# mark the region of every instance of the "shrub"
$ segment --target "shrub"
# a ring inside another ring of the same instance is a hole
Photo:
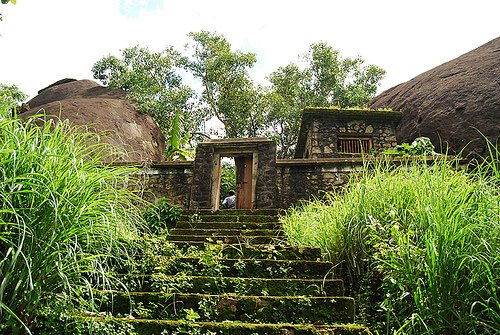
[[[360,180],[353,181],[343,195],[329,194],[326,200],[308,202],[289,211],[282,221],[291,243],[321,247],[327,258],[336,263],[337,275],[348,280],[351,287],[365,303],[362,308],[372,329],[385,334],[494,334],[500,327],[500,305],[498,296],[500,261],[500,192],[498,186],[498,171],[483,165],[472,172],[457,169],[454,162],[441,159],[430,165],[418,158],[397,167],[383,164],[366,168]],[[498,162],[498,151],[492,162]]]
[[[431,141],[428,137],[418,137],[411,143],[404,143],[397,145],[394,149],[390,149],[383,152],[384,154],[389,155],[402,157],[423,155],[426,156],[433,156],[437,155],[435,148]]]
[[[151,231],[157,234],[174,225],[179,219],[182,214],[183,210],[180,206],[171,203],[169,198],[159,198],[155,204],[150,206],[143,211],[143,216],[149,227]]]
[[[135,204],[139,200],[134,194],[121,187],[120,181],[132,172],[129,168],[108,166],[101,163],[109,151],[106,145],[99,143],[98,136],[84,132],[79,129],[65,126],[63,122],[55,123],[46,121],[42,126],[35,125],[36,118],[25,119],[0,119],[0,332],[27,332],[34,327],[37,311],[49,301],[57,298],[84,301],[85,294],[95,287],[106,287],[110,280],[109,272],[111,265],[126,259],[117,257],[127,255],[137,244],[142,220]]]

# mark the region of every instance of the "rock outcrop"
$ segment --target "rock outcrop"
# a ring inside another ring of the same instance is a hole
[[[484,156],[488,155],[486,144],[483,135],[495,144],[499,140],[500,134],[500,37],[499,37],[457,58],[419,75],[405,83],[395,86],[376,97],[369,103],[369,107],[374,109],[387,107],[403,111],[404,115],[396,131],[398,142],[410,142],[419,136],[425,136],[430,138],[438,150],[444,150],[448,145],[450,154],[455,154],[464,149],[463,155],[474,154]]]
[[[25,104],[21,116],[33,115],[43,111],[48,115],[58,116],[62,120],[68,120],[71,124],[79,126],[87,126],[90,131],[104,134],[103,140],[117,148],[119,153],[115,158],[120,161],[137,162],[153,161],[155,162],[163,160],[162,156],[165,149],[165,140],[155,121],[149,115],[139,112],[123,91],[104,87],[91,80],[85,80],[63,79],[39,91],[38,95]]]

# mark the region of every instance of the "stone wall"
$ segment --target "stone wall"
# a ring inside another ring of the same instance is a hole
[[[256,208],[285,208],[297,203],[302,199],[309,199],[313,197],[319,197],[326,191],[341,191],[348,181],[353,172],[361,170],[362,160],[358,158],[350,159],[307,159],[275,160],[272,151],[260,150],[259,169],[266,172],[260,173],[257,182]],[[143,197],[147,200],[153,202],[159,198],[165,197],[184,208],[193,208],[193,201],[200,206],[209,206],[210,193],[209,186],[210,176],[195,176],[194,171],[195,161],[187,162],[176,161],[158,163],[142,166],[129,181],[129,187],[142,190]],[[206,147],[201,150],[206,153],[205,166],[211,168],[203,170],[213,171],[210,150]],[[204,186],[192,186],[195,178],[204,181]],[[132,162],[126,165],[134,165]],[[198,157],[203,156],[202,152]]]
[[[202,208],[211,208],[212,196],[212,176],[214,163],[214,146],[205,143],[201,143],[197,146],[196,153],[196,159],[194,163],[192,186],[189,190],[191,194],[190,201],[186,208],[191,208],[195,209]]]
[[[276,156],[276,144],[271,141],[269,142],[260,143],[257,145],[258,163],[258,170],[256,184],[256,208],[276,208],[278,204],[276,192],[277,192]]]
[[[330,159],[302,159],[278,160],[276,164],[277,171],[278,203],[280,208],[286,208],[299,202],[304,199],[319,198],[326,192],[330,191],[341,192],[353,174],[354,173],[361,170],[363,165],[363,160],[359,158],[341,159],[343,158],[334,158]]]
[[[364,159],[360,157],[354,158],[291,159],[285,160],[279,160],[269,159],[262,150],[259,162],[259,169],[266,170],[259,177],[256,197],[257,203],[256,208],[287,208],[304,200],[315,198],[321,198],[324,193],[329,191],[342,192],[349,180],[362,170]],[[199,190],[198,186],[192,184],[195,178],[194,167],[195,163],[175,161],[159,163],[143,166],[139,170],[129,181],[128,186],[132,188],[143,190],[144,198],[150,201],[163,197],[168,197],[174,203],[187,209],[192,207],[191,197],[195,194],[204,194],[200,191],[190,192],[194,189]],[[404,158],[387,158],[393,164],[399,164],[405,162]],[[429,165],[434,161],[435,157],[428,157]],[[208,151],[204,147],[207,157],[211,156]],[[206,163],[213,161],[207,158]],[[272,152],[268,150],[268,154],[272,156]],[[130,166],[134,163],[125,163]],[[207,192],[206,197],[211,196]]]
[[[353,109],[344,110],[332,108],[311,108],[304,111],[298,141],[295,158],[322,158],[353,157],[360,156],[360,154],[344,153],[337,147],[339,138],[363,138],[371,140],[371,148],[369,153],[375,154],[391,148],[397,145],[395,130],[402,116],[401,112],[382,110],[375,110]]]
[[[165,162],[149,164],[143,164],[125,163],[123,164],[139,166],[140,168],[129,180],[129,187],[140,190],[144,199],[153,202],[157,199],[164,197],[169,198],[171,202],[188,209],[190,199],[190,195],[193,173],[193,162],[189,161],[175,161],[173,162]]]

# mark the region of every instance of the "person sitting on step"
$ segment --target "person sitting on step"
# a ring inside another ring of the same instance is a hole
[[[233,209],[235,208],[236,196],[234,191],[232,190],[230,190],[227,195],[222,204],[222,208],[225,209]]]

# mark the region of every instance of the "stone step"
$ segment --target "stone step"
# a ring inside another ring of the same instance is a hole
[[[150,275],[127,275],[120,277],[120,281],[127,286],[130,291],[139,291],[171,293],[227,294],[253,295],[288,296],[342,296],[344,293],[343,281],[339,279],[302,279],[262,278],[217,277],[209,276],[188,276],[183,274],[175,275],[166,275],[162,273]]]
[[[283,210],[275,209],[247,209],[249,210],[241,209],[223,209],[215,211],[208,209],[200,209],[196,210],[186,210],[182,213],[187,216],[200,215],[218,215],[231,216],[246,215],[246,216],[259,215],[276,216]]]
[[[310,260],[320,260],[322,257],[320,248],[294,246],[283,244],[276,245],[272,244],[254,244],[236,243],[232,244],[220,243],[193,242],[179,241],[169,241],[168,243],[173,244],[181,250],[194,247],[198,248],[202,250],[213,245],[217,245],[221,247],[220,256],[227,258],[240,258],[263,259],[287,259],[291,260],[295,259]]]
[[[264,229],[277,230],[281,229],[281,225],[277,222],[255,222],[247,221],[249,222],[226,221],[216,221],[218,222],[206,221],[203,222],[199,221],[183,221],[181,220],[176,223],[175,228],[182,229],[246,229],[253,230],[260,229]]]
[[[154,273],[161,273],[169,275],[174,275],[180,273],[195,276],[221,276],[232,277],[255,278],[321,279],[326,278],[332,278],[331,271],[333,264],[329,262],[308,260],[286,260],[264,259],[214,259],[216,258],[201,259],[198,257],[183,257],[175,259],[165,256],[165,260],[158,261],[161,265],[154,269]]]
[[[218,236],[208,235],[169,235],[169,241],[179,241],[194,242],[198,241],[207,242],[219,242],[227,244],[236,244],[240,243],[247,244],[267,244],[276,243],[276,244],[284,242],[284,237],[281,238],[277,236],[255,236],[233,235],[222,235]]]
[[[208,228],[174,228],[169,231],[169,236],[182,235],[197,235],[220,236],[284,236],[284,232],[279,229],[256,229],[234,228],[230,229]]]
[[[159,320],[103,317],[81,317],[80,320],[88,320],[88,324],[95,324],[104,323],[120,325],[121,324],[125,325],[132,330],[134,334],[139,335],[191,334],[199,334],[238,335],[316,335],[320,334],[331,335],[373,335],[366,327],[357,325],[333,325],[329,326],[304,324],[306,325],[281,323],[277,324],[256,323],[234,322],[201,322],[181,320]]]
[[[315,297],[293,296],[251,296],[229,295],[186,294],[146,292],[96,292],[97,296],[103,298],[102,311],[125,315],[131,312],[134,318],[171,320],[186,318],[189,313],[197,313],[199,317],[197,321],[213,322],[234,321],[257,323],[333,324],[354,322],[354,299],[349,297]]]
[[[231,222],[278,222],[277,216],[273,215],[263,215],[259,214],[253,215],[248,215],[236,214],[232,215],[216,214],[212,214],[208,215],[204,214],[194,214],[192,215],[184,214],[180,217],[179,221],[196,222],[223,222],[221,221]]]

